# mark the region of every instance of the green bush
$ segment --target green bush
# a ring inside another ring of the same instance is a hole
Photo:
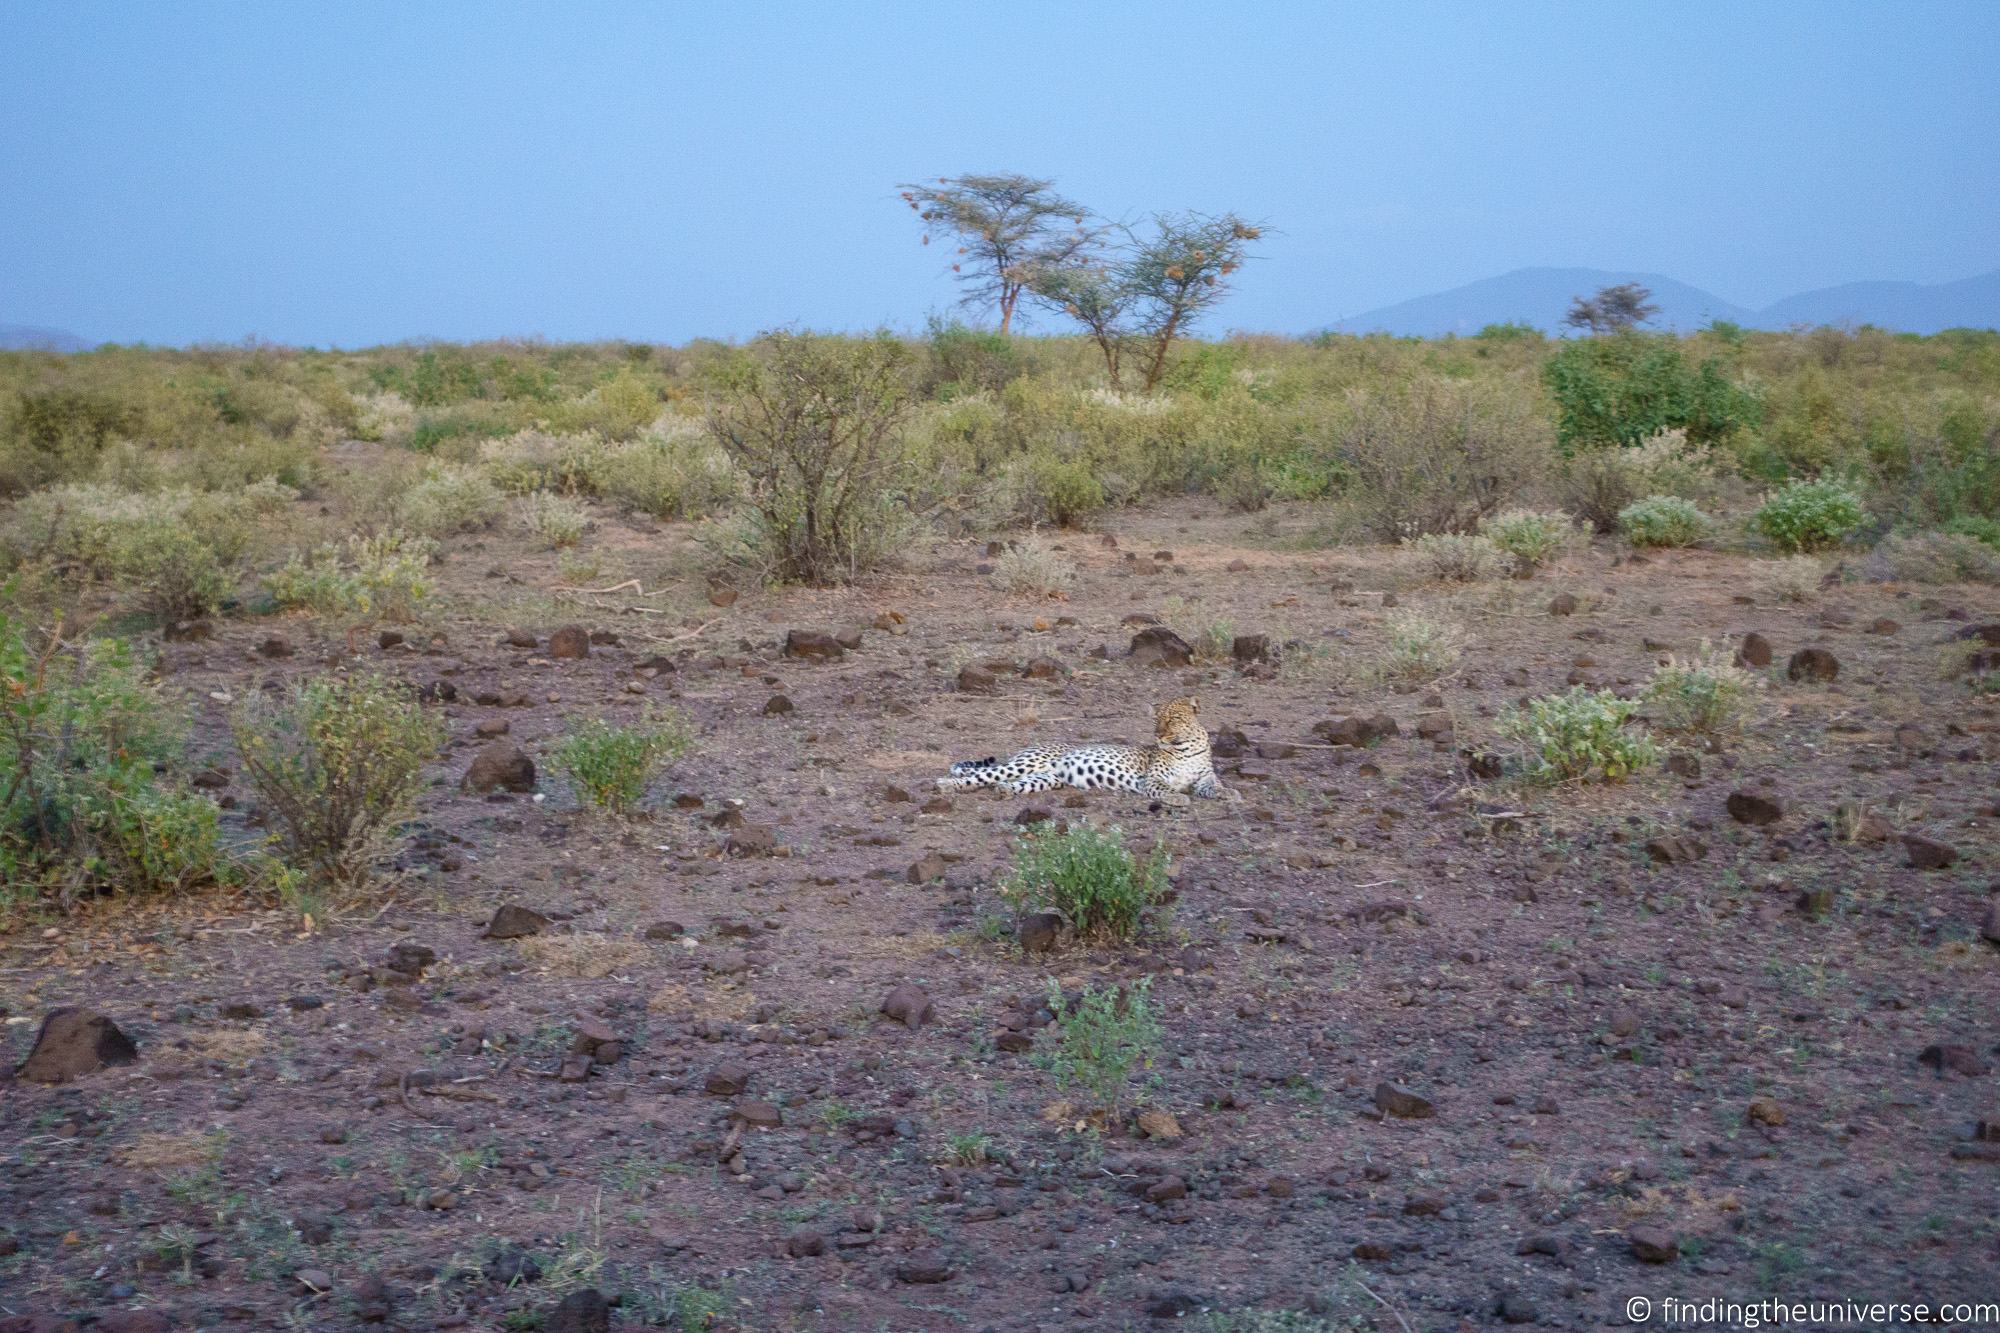
[[[559,433],[593,433],[612,441],[622,442],[634,439],[660,416],[663,405],[656,386],[646,378],[629,369],[622,369],[579,398],[550,409],[545,418],[548,426]]]
[[[1575,537],[1575,530],[1568,515],[1564,513],[1514,509],[1489,517],[1481,524],[1481,532],[1499,549],[1512,557],[1516,577],[1529,577],[1551,558],[1565,550]]]
[[[1393,610],[1384,620],[1385,642],[1375,661],[1374,673],[1381,681],[1411,687],[1431,682],[1457,669],[1468,638],[1461,625],[1415,607]]]
[[[1995,550],[2000,552],[2000,520],[1974,515],[1966,515],[1952,519],[1945,524],[1942,530],[1948,535],[1972,538]]]
[[[545,491],[538,491],[526,497],[521,503],[522,519],[544,548],[555,550],[567,549],[580,543],[589,526],[589,511],[583,503],[571,497]]]
[[[452,535],[483,530],[491,525],[501,511],[503,500],[498,488],[485,476],[474,470],[433,463],[395,498],[393,509],[398,528],[414,536],[435,540]]]
[[[294,554],[284,566],[264,576],[265,588],[279,609],[301,609],[323,614],[352,614],[401,622],[415,618],[433,590],[426,570],[436,550],[434,543],[396,531],[378,536],[353,536],[343,546],[325,542],[306,555]]]
[[[1636,444],[1664,430],[1681,429],[1694,444],[1717,443],[1756,426],[1762,420],[1761,405],[1754,393],[1733,383],[1720,359],[1711,357],[1690,368],[1679,340],[1671,335],[1628,331],[1607,336],[1572,339],[1562,342],[1543,364],[1543,380],[1557,406],[1556,437],[1565,455],[1583,449]]]
[[[904,528],[898,494],[908,477],[901,433],[911,406],[908,347],[886,334],[859,340],[809,334],[767,333],[732,364],[728,380],[731,393],[710,419],[716,438],[745,475],[756,522],[741,531],[749,561],[779,580],[819,585],[848,582],[893,557]]]
[[[1733,734],[1749,719],[1758,678],[1735,665],[1727,653],[1713,650],[1705,642],[1700,653],[1691,659],[1671,658],[1655,670],[1645,692],[1653,724],[1661,730],[1710,737]]]
[[[659,519],[696,518],[716,513],[734,502],[740,494],[740,480],[729,460],[697,424],[684,418],[672,418],[626,445],[604,451],[590,471],[599,495]]]
[[[424,711],[404,686],[380,676],[314,677],[278,698],[254,692],[231,719],[242,764],[286,861],[319,884],[352,884],[365,878],[409,809],[421,785],[423,765],[435,757],[446,736],[442,723]]]
[[[1013,869],[1002,887],[1002,895],[1019,911],[1053,911],[1064,917],[1082,936],[1113,940],[1128,939],[1137,931],[1144,913],[1166,895],[1168,866],[1165,850],[1157,846],[1144,861],[1137,860],[1125,847],[1122,830],[1077,823],[1065,829],[1029,829],[1015,841]]]
[[[1161,1028],[1157,1010],[1150,993],[1151,977],[1144,977],[1123,986],[1086,987],[1073,1001],[1066,999],[1059,984],[1050,982],[1048,1004],[1056,1019],[1044,1033],[1037,1061],[1054,1075],[1060,1087],[1080,1087],[1094,1105],[1115,1122],[1122,1112],[1131,1073],[1153,1067],[1161,1045]]]
[[[1106,506],[1106,493],[1100,480],[1085,462],[1061,458],[1046,452],[1037,452],[1020,459],[1013,467],[1010,478],[1013,492],[1012,509],[1016,521],[1070,528],[1080,526]]]
[[[586,803],[621,814],[635,808],[642,801],[650,784],[669,763],[686,753],[693,743],[693,732],[685,717],[674,709],[650,710],[640,725],[616,727],[598,717],[569,732],[551,757],[556,768],[568,776]]]
[[[1825,478],[1814,480],[1798,480],[1770,495],[1750,519],[1752,527],[1784,552],[1810,552],[1837,546],[1869,522],[1870,517],[1856,491],[1840,480]]]
[[[220,844],[219,813],[213,801],[178,786],[169,776],[184,742],[185,705],[167,696],[123,642],[108,639],[79,646],[56,641],[32,642],[26,627],[0,609],[0,837],[0,905],[48,904],[66,908],[86,893],[104,890],[172,892],[227,878],[233,873]]]
[[[1618,529],[1634,547],[1681,548],[1696,546],[1706,539],[1711,525],[1709,518],[1692,502],[1676,497],[1655,495],[1635,502],[1620,510],[1617,517]]]
[[[1562,694],[1542,697],[1508,713],[1499,724],[1501,736],[1518,744],[1523,752],[1519,775],[1531,782],[1549,784],[1598,780],[1617,781],[1658,761],[1658,749],[1645,735],[1628,732],[1625,727],[1639,713],[1640,701],[1620,698],[1614,692],[1577,686]]]

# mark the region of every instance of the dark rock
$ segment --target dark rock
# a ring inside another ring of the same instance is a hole
[[[1631,1227],[1626,1236],[1634,1257],[1644,1263],[1657,1265],[1671,1263],[1679,1257],[1678,1241],[1672,1233],[1662,1228],[1644,1225]]]
[[[1043,953],[1053,950],[1057,945],[1064,922],[1060,915],[1048,911],[1022,914],[1017,920],[1015,933],[1017,941],[1026,953]]]
[[[1539,1321],[1539,1311],[1530,1298],[1519,1292],[1509,1292],[1502,1296],[1496,1304],[1495,1313],[1507,1324],[1515,1325],[1535,1323]]]
[[[1192,648],[1168,627],[1155,625],[1145,628],[1134,634],[1130,642],[1128,657],[1134,664],[1173,668],[1190,665],[1192,661]]]
[[[960,693],[980,695],[995,695],[999,693],[999,685],[997,677],[990,671],[980,666],[968,665],[959,671],[956,681],[956,687]]]
[[[744,1092],[751,1077],[751,1069],[736,1061],[724,1061],[713,1068],[704,1081],[704,1091],[709,1095],[731,1097],[738,1096]]]
[[[930,851],[909,867],[906,873],[907,881],[912,884],[923,884],[942,879],[947,871],[947,864],[941,854],[935,851]]]
[[[1784,808],[1779,800],[1767,794],[1739,789],[1729,795],[1725,806],[1731,818],[1742,824],[1761,827],[1774,823],[1783,816]]]
[[[610,1305],[605,1296],[594,1288],[585,1288],[570,1293],[548,1311],[539,1326],[541,1333],[610,1333]]]
[[[139,1059],[136,1045],[107,1017],[81,1007],[61,1007],[48,1013],[30,1053],[15,1072],[22,1080],[54,1084],[78,1078],[108,1067],[133,1064]]]
[[[430,947],[405,940],[392,946],[385,962],[387,969],[412,977],[420,977],[424,971],[436,962],[437,954]]]
[[[539,1261],[528,1249],[512,1244],[500,1247],[483,1263],[481,1271],[488,1281],[505,1286],[511,1286],[536,1282],[541,1278],[543,1271]]]
[[[745,857],[771,855],[777,846],[775,831],[768,825],[746,823],[733,831],[725,841],[725,851],[732,857]]]
[[[863,643],[864,631],[860,628],[849,628],[836,632],[835,639],[843,648],[849,651],[859,650]]]
[[[504,904],[495,911],[484,932],[485,938],[501,940],[523,938],[539,934],[551,924],[550,918],[517,904]]]
[[[795,712],[795,706],[793,702],[787,695],[778,694],[773,696],[767,701],[762,710],[763,716],[780,716]]]
[[[1707,852],[1703,842],[1686,835],[1670,834],[1651,839],[1644,845],[1644,849],[1650,859],[1661,864],[1682,864],[1699,859]]]
[[[533,761],[519,746],[504,742],[496,742],[483,748],[476,754],[463,779],[463,788],[474,793],[486,793],[499,790],[528,794],[535,789],[536,771]]]
[[[943,1283],[955,1276],[955,1269],[943,1255],[935,1251],[919,1251],[909,1255],[896,1265],[895,1276],[903,1283],[915,1285],[931,1285]]]
[[[922,989],[912,984],[904,983],[894,987],[880,1005],[879,1012],[905,1024],[910,1030],[916,1030],[935,1017],[935,1004]]]
[[[1422,1096],[1390,1082],[1384,1081],[1377,1084],[1373,1097],[1375,1105],[1387,1115],[1403,1118],[1428,1118],[1434,1115],[1434,1104]]]
[[[737,1102],[731,1113],[733,1119],[748,1128],[776,1129],[782,1126],[783,1122],[781,1110],[772,1103],[751,1099],[744,1099]]]
[[[802,1227],[794,1230],[788,1237],[786,1242],[787,1254],[794,1258],[816,1257],[826,1254],[828,1245],[824,1232]]]
[[[1265,634],[1235,635],[1231,645],[1232,658],[1239,664],[1266,662],[1271,659],[1269,636]]]
[[[1787,678],[1795,682],[1825,683],[1833,681],[1839,676],[1840,664],[1834,654],[1824,648],[1810,647],[1799,650],[1790,658],[1787,668]]]
[[[828,661],[840,660],[847,652],[833,636],[822,632],[793,630],[788,632],[783,650],[785,656],[801,660]]]
[[[1937,1043],[1925,1048],[1918,1056],[1919,1063],[1934,1069],[1940,1073],[1951,1072],[1968,1077],[1978,1077],[1990,1072],[1990,1067],[1972,1046],[1956,1043]]]
[[[1956,862],[1959,854],[1956,848],[1951,845],[1920,834],[1906,833],[1902,838],[1910,866],[1919,870],[1936,870],[1948,868]]]
[[[563,660],[574,660],[588,658],[591,650],[591,636],[585,628],[575,625],[568,625],[557,629],[550,636],[548,652],[551,658]]]

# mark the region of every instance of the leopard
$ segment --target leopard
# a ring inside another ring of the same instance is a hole
[[[993,787],[1015,794],[1033,794],[1065,785],[1083,789],[1112,789],[1135,793],[1163,806],[1187,807],[1193,795],[1211,800],[1231,796],[1218,779],[1213,764],[1209,734],[1199,721],[1199,703],[1195,697],[1182,697],[1160,705],[1155,716],[1155,744],[1144,747],[1107,742],[1068,747],[1051,744],[1031,746],[1003,760],[993,756],[952,763],[949,775],[935,780],[940,791],[951,792]]]

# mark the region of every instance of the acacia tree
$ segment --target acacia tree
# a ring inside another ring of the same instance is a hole
[[[1017,174],[992,174],[941,178],[931,185],[904,184],[900,195],[925,223],[924,245],[941,235],[955,239],[959,245],[950,269],[968,289],[963,299],[966,305],[998,307],[1001,333],[1008,333],[1020,297],[1039,273],[1069,261],[1091,246],[1097,234],[1087,225],[1090,211],[1054,192],[1054,181]]]
[[[1230,292],[1228,278],[1244,263],[1249,245],[1262,237],[1263,230],[1232,213],[1214,217],[1191,213],[1155,215],[1149,235],[1119,228],[1122,239],[1115,247],[1105,247],[1100,240],[1032,274],[1030,290],[1036,300],[1071,317],[1084,326],[1102,352],[1113,387],[1118,387],[1127,349],[1138,353],[1144,389],[1151,391],[1163,376],[1172,344]]]
[[[1576,297],[1564,321],[1566,326],[1586,330],[1592,334],[1624,331],[1646,322],[1659,312],[1659,307],[1651,301],[1652,292],[1640,283],[1623,283],[1602,288],[1592,297]]]

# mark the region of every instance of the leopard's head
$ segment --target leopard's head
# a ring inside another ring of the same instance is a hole
[[[1163,742],[1180,739],[1206,738],[1206,733],[1198,718],[1199,705],[1195,697],[1186,697],[1172,700],[1161,706],[1156,715],[1156,737]]]

